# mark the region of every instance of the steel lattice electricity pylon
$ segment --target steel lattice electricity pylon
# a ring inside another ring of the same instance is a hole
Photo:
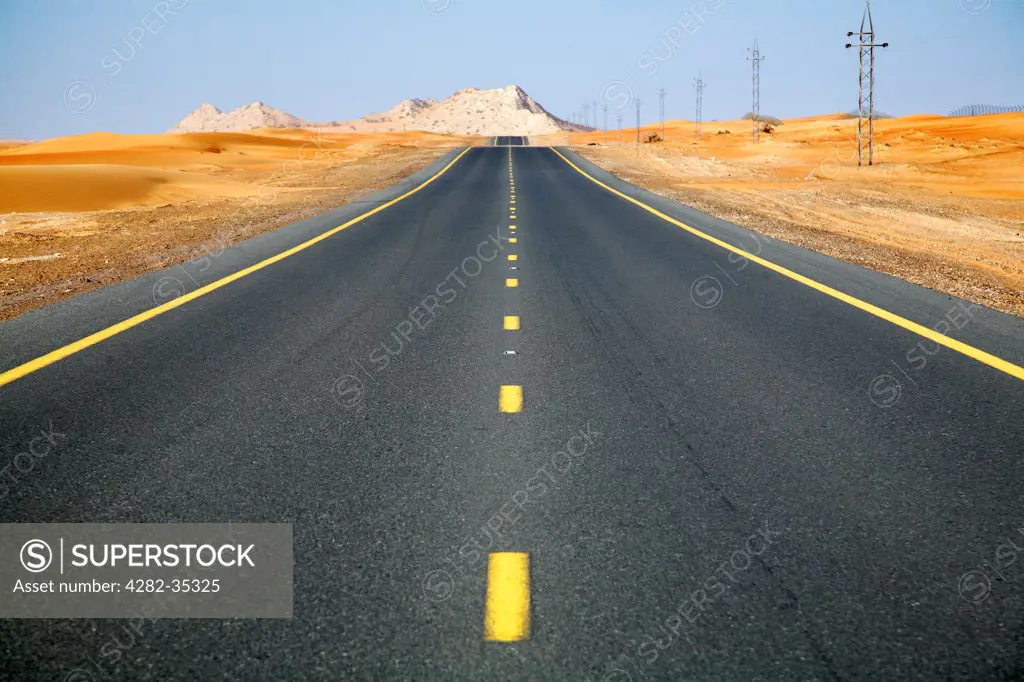
[[[757,41],[755,40],[752,51],[748,48],[752,55],[748,59],[752,64],[752,120],[752,138],[755,143],[759,141],[760,133],[760,63],[765,59],[760,53]]]
[[[859,60],[858,132],[858,166],[863,166],[864,154],[866,148],[868,165],[873,165],[874,78],[875,47],[887,48],[889,43],[876,44],[871,11],[871,0],[867,0],[859,32],[848,32],[847,37],[858,36]],[[853,48],[855,44],[847,43],[846,48]]]
[[[706,86],[701,77],[700,74],[694,82],[697,94],[696,99],[695,137],[696,141],[701,139],[702,116],[703,92]]]
[[[642,102],[639,98],[635,100],[636,110],[636,143],[638,147],[640,143],[640,128],[641,110]]]
[[[665,137],[665,103],[666,91],[663,87],[658,90],[659,102],[659,111],[661,134],[663,141]]]

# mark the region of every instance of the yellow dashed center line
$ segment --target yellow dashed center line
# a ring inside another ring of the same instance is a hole
[[[520,320],[519,316],[504,316],[504,329],[510,331],[515,331],[520,330]]]
[[[509,238],[509,243],[514,244],[518,243],[517,242],[517,238],[516,237],[513,237]]]
[[[516,254],[512,254],[508,255],[508,261],[512,261],[513,262],[518,261],[518,255]]]
[[[521,386],[515,385],[503,385],[500,390],[499,401],[499,411],[505,413],[517,413],[522,411],[523,403],[523,390]]]
[[[529,556],[525,553],[501,552],[490,554],[488,566],[485,624],[485,637],[486,641],[503,642],[519,641],[529,637],[530,629]]]
[[[519,280],[516,278],[506,278],[506,286],[509,288],[517,288],[519,285]]]

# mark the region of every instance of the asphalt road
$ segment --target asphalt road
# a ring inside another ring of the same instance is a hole
[[[549,148],[491,147],[471,149],[424,189],[301,251],[0,387],[0,454],[9,459],[45,427],[64,435],[59,451],[9,480],[0,507],[1,522],[293,522],[296,598],[294,620],[156,621],[132,636],[118,620],[2,621],[0,677],[8,679],[134,679],[754,680],[1020,679],[1024,672],[1024,383],[978,348],[1017,366],[1024,364],[1023,321],[747,232],[624,184],[561,149],[597,185]],[[0,369],[11,368],[275,254],[399,196],[430,173],[387,193],[186,266],[70,300],[0,325]],[[528,561],[528,622],[506,622],[514,643],[490,641],[484,614],[504,605],[487,571],[495,551]],[[906,321],[936,329],[966,345],[924,339]],[[660,218],[610,188],[713,238],[718,244]],[[132,640],[116,662],[100,654],[107,641]],[[764,260],[760,263],[725,249],[730,244]]]

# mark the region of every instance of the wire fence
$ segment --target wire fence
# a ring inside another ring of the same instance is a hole
[[[950,112],[949,117],[975,116],[990,115],[1008,113],[1017,113],[1024,112],[1024,105],[1009,106],[1003,105],[967,105]]]

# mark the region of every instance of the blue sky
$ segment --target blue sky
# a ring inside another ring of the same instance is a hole
[[[500,87],[516,82],[554,113],[566,118],[584,102],[604,98],[612,108],[624,105],[631,92],[644,101],[643,121],[657,120],[657,88],[665,87],[668,118],[693,118],[693,78],[701,71],[706,82],[705,119],[735,118],[750,110],[751,82],[746,49],[756,37],[766,58],[762,72],[762,113],[790,117],[853,109],[856,105],[856,54],[844,48],[846,31],[858,28],[863,0],[360,0],[6,0],[0,3],[0,137],[40,138],[103,131],[138,133],[164,131],[204,101],[226,110],[259,99],[308,120],[342,120],[386,109],[405,97],[442,98],[463,87]],[[894,114],[941,113],[972,103],[1024,105],[1024,74],[1019,47],[1024,40],[1024,4],[1018,0],[874,0],[876,29],[892,46],[878,57],[877,108]],[[630,108],[624,121],[636,118]]]

